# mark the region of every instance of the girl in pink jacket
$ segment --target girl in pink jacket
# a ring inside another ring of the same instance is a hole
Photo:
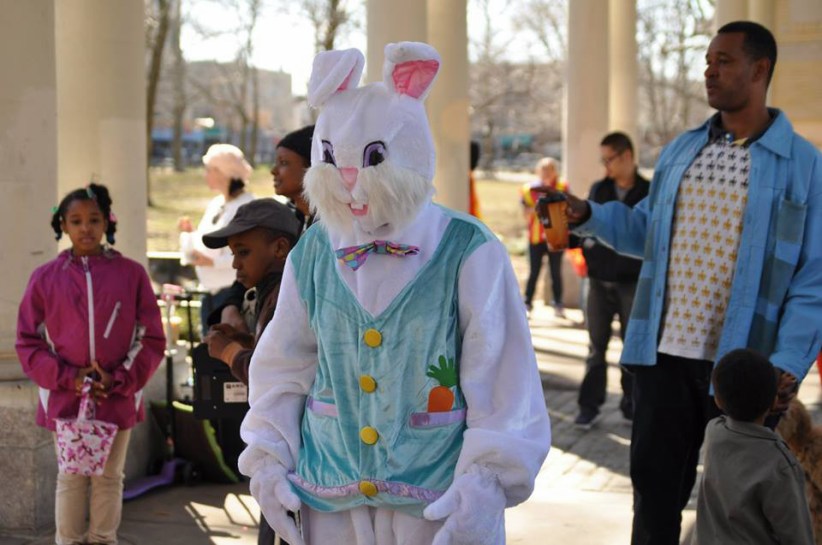
[[[107,187],[92,184],[67,194],[54,211],[52,222],[58,241],[65,232],[73,246],[33,272],[19,309],[16,348],[25,373],[39,386],[40,398],[36,423],[54,432],[56,419],[77,417],[80,389],[86,377],[91,377],[97,419],[116,424],[119,428],[102,476],[94,477],[59,473],[57,480],[55,516],[56,544],[61,545],[85,543],[115,544],[121,515],[124,462],[131,428],[145,417],[141,391],[161,361],[165,343],[160,314],[151,284],[143,266],[102,244],[103,235],[113,245],[116,224]]]

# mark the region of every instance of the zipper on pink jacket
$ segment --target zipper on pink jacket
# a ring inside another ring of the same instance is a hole
[[[89,340],[90,362],[96,360],[95,332],[94,317],[94,305],[92,279],[88,265],[88,257],[84,255],[81,259],[86,279],[87,290],[88,312],[89,317],[88,321],[89,325]]]

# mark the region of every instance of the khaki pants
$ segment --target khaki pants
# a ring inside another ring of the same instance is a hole
[[[117,530],[120,524],[122,510],[123,472],[130,434],[130,430],[120,430],[115,437],[110,454],[102,476],[94,477],[58,473],[56,491],[55,518],[56,533],[55,540],[57,545],[72,545],[86,543],[117,545]]]

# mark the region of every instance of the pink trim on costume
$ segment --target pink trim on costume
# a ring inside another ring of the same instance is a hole
[[[420,98],[429,87],[437,73],[439,66],[439,62],[435,60],[417,60],[400,63],[395,66],[392,75],[394,86],[397,93],[406,95],[416,98]]]
[[[336,93],[337,92],[338,92],[348,89],[349,85],[350,85],[350,81],[353,75],[353,69],[346,77],[337,89]]]
[[[306,402],[306,407],[313,412],[320,415],[334,418],[338,417],[338,411],[335,404],[319,401],[309,395]]]
[[[466,420],[466,409],[462,408],[456,410],[444,412],[420,412],[412,413],[410,419],[410,426],[413,428],[427,428],[443,426]]]
[[[411,498],[427,503],[431,503],[443,495],[443,492],[410,485],[405,483],[383,481],[379,480],[364,479],[376,486],[378,492],[400,497]],[[362,494],[359,489],[360,481],[339,486],[327,487],[307,482],[294,472],[288,474],[289,480],[297,486],[318,497],[327,499],[358,495]]]

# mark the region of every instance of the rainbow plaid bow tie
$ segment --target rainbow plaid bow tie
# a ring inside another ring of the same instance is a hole
[[[409,255],[415,255],[419,253],[419,248],[415,246],[380,240],[376,240],[370,243],[338,249],[335,253],[337,258],[340,263],[345,264],[355,271],[364,264],[367,258],[370,253],[381,254],[386,254],[401,257]]]

